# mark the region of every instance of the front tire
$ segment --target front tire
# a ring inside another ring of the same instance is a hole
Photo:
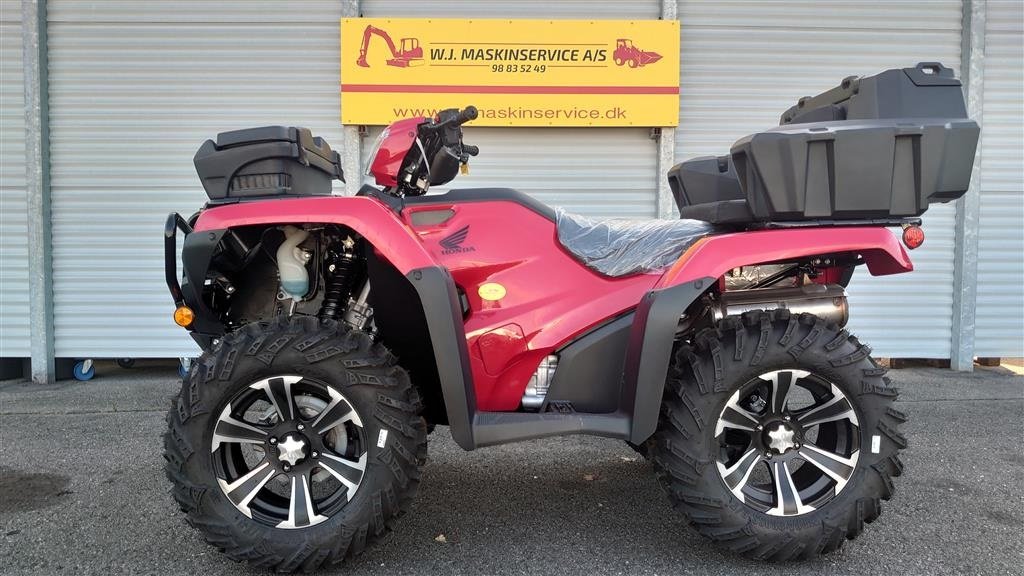
[[[303,317],[250,325],[231,334],[195,362],[168,416],[168,430],[164,438],[167,475],[173,485],[172,494],[190,522],[209,542],[235,560],[283,572],[316,570],[357,554],[392,528],[395,519],[407,511],[417,490],[426,453],[426,429],[420,399],[407,374],[383,346],[335,322]]]
[[[903,470],[897,453],[907,445],[898,428],[906,417],[892,406],[898,396],[882,369],[869,356],[870,350],[836,325],[809,314],[792,315],[783,311],[749,312],[740,317],[726,317],[716,329],[700,332],[691,344],[677,346],[669,372],[658,430],[649,445],[656,470],[675,508],[685,515],[697,531],[725,549],[761,560],[807,559],[838,549],[846,539],[853,539],[881,513],[881,501],[892,497],[892,478]]]

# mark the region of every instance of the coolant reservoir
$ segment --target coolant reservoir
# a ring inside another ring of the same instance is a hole
[[[289,225],[282,228],[286,238],[277,251],[277,260],[282,291],[293,300],[299,301],[308,293],[309,279],[306,263],[310,257],[298,246],[308,237],[309,232],[294,226]]]

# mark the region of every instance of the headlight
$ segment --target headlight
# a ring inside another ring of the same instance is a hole
[[[376,139],[371,149],[369,156],[369,160],[364,171],[364,175],[371,175],[371,168],[373,165],[377,155],[384,141],[389,135],[389,127],[384,128]]]

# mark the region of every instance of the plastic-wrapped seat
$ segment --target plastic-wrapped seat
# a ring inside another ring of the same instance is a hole
[[[556,213],[557,232],[559,241],[576,259],[588,267],[606,276],[617,277],[665,269],[670,266],[696,241],[713,233],[716,227],[704,221],[683,219],[673,220],[594,219],[569,213],[559,209]]]

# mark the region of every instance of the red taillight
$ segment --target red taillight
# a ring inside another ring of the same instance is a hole
[[[910,249],[915,249],[923,244],[925,237],[924,231],[920,226],[914,225],[909,225],[904,227],[902,235],[903,243]]]

